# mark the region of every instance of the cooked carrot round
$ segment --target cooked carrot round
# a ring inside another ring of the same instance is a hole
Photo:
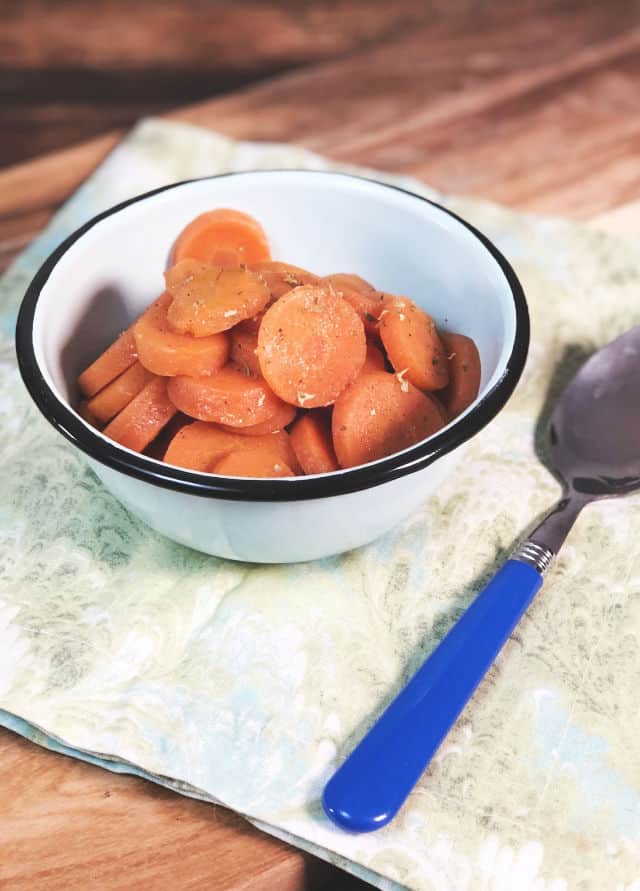
[[[101,427],[99,420],[89,411],[87,400],[81,400],[78,405],[77,411],[81,418],[94,427]]]
[[[381,350],[374,344],[367,340],[366,354],[366,358],[360,374],[368,373],[374,371],[385,371],[386,369],[384,356]]]
[[[232,452],[219,460],[210,468],[210,472],[225,476],[271,478],[294,476],[292,469],[286,464],[280,455],[268,448],[255,448]]]
[[[381,292],[377,291],[367,282],[356,275],[348,274],[337,274],[325,277],[322,281],[328,284],[333,291],[349,303],[358,314],[363,322],[367,336],[379,341],[378,322],[378,317],[383,308],[383,300],[385,295]]]
[[[326,276],[321,280],[325,283],[330,283],[337,291],[355,291],[364,294],[374,292],[375,288],[367,281],[356,274],[350,273],[337,273]]]
[[[436,407],[442,419],[444,426],[451,420],[451,418],[441,399],[442,395],[442,390],[437,396],[432,392],[429,393],[429,397]]]
[[[289,463],[292,453],[287,434],[268,434],[253,438],[243,437],[223,429],[216,424],[199,421],[194,421],[185,426],[176,433],[167,447],[164,457],[166,463],[202,472],[206,471],[218,460],[232,451],[267,448],[277,453],[283,462]]]
[[[79,378],[81,416],[120,444],[181,467],[232,476],[267,477],[326,473],[376,460],[402,450],[432,435],[467,407],[478,395],[481,362],[473,340],[458,334],[439,335],[434,320],[410,299],[383,293],[357,274],[338,273],[321,277],[303,268],[271,259],[267,238],[259,222],[244,212],[223,208],[201,214],[183,229],[172,248],[172,266],[165,272],[166,290]]]
[[[180,430],[189,424],[193,424],[193,420],[180,412],[177,412],[173,417],[144,450],[144,454],[157,460],[163,461],[168,447],[170,443]]]
[[[404,449],[428,437],[444,426],[440,412],[428,395],[420,391],[407,380],[386,372],[374,372],[361,376],[341,395],[334,406],[332,420],[333,444],[341,467],[352,467],[379,459]]]
[[[273,415],[266,421],[247,427],[228,427],[229,431],[234,431],[243,436],[252,436],[275,433],[283,429],[293,421],[297,413],[296,408],[290,404],[280,401],[279,406]]]
[[[199,420],[214,422],[234,427],[250,427],[269,420],[281,409],[282,402],[270,389],[264,379],[248,376],[234,365],[229,364],[212,376],[196,378],[185,376],[175,376],[169,382],[169,394],[175,405],[184,413]]]
[[[473,340],[465,335],[455,333],[441,332],[440,337],[446,349],[449,369],[449,383],[440,395],[451,420],[462,413],[477,397],[479,390],[481,374],[481,366],[479,352]]]
[[[379,325],[380,335],[388,357],[395,371],[405,373],[408,380],[421,390],[439,390],[448,384],[448,368],[445,350],[439,336],[433,319],[408,298],[389,295],[384,299]]]
[[[257,354],[258,336],[258,328],[254,325],[253,320],[248,320],[237,325],[229,332],[230,340],[230,359],[251,374],[261,376],[262,374]]]
[[[262,228],[257,221],[248,215],[231,209],[219,209],[202,214],[189,223],[182,231],[175,243],[172,255],[174,265],[186,257],[212,265],[238,266],[270,259],[270,253],[267,238]]]
[[[270,260],[252,264],[249,269],[259,276],[265,283],[270,292],[271,300],[278,299],[293,288],[303,285],[319,284],[320,280],[318,276],[306,270],[291,264]]]
[[[238,323],[259,313],[270,301],[270,293],[265,283],[255,274],[245,269],[207,266],[186,258],[165,273],[167,287],[173,299],[168,309],[167,316],[170,324],[177,332],[202,337],[228,330]]]
[[[117,414],[153,379],[154,375],[142,366],[140,362],[137,361],[118,377],[104,388],[87,403],[88,410],[99,422],[106,423]]]
[[[253,333],[257,336],[266,310],[263,310],[254,316],[243,321],[238,327],[242,327],[243,330]]]
[[[258,357],[263,375],[275,393],[289,403],[308,408],[332,404],[343,390],[356,378],[364,363],[366,355],[366,340],[361,320],[349,304],[323,287],[301,286],[284,295],[267,310],[261,324],[258,337]]]
[[[176,407],[167,395],[167,381],[163,378],[154,377],[138,394],[110,423],[103,431],[106,436],[128,448],[139,452],[143,451],[176,413]]]
[[[82,393],[88,397],[93,396],[130,367],[137,360],[137,348],[131,327],[130,328],[125,331],[85,370],[78,376],[78,384]]]
[[[371,292],[368,294],[363,294],[353,290],[340,292],[343,299],[348,302],[357,313],[361,319],[368,337],[376,340],[380,339],[378,324],[379,316],[383,308],[384,295],[380,292]]]
[[[291,430],[290,437],[291,444],[299,462],[305,474],[327,473],[339,469],[339,467],[333,446],[330,419],[326,412],[315,410],[303,415],[294,425]]]
[[[229,342],[226,333],[213,334],[207,337],[193,337],[192,335],[180,334],[172,330],[167,318],[167,310],[172,298],[169,293],[165,293],[133,326],[135,341],[140,362],[150,371],[160,376],[187,375],[195,376],[213,374],[223,367],[227,360],[229,351]]]

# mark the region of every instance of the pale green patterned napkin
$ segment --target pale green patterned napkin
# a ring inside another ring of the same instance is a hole
[[[149,120],[138,126],[56,217],[43,235],[18,259],[1,283],[0,414],[0,717],[3,724],[44,745],[116,770],[139,773],[184,793],[224,803],[271,832],[337,863],[383,888],[401,886],[432,891],[637,891],[640,886],[640,701],[637,695],[640,633],[640,498],[593,505],[582,515],[539,596],[396,821],[376,834],[352,837],[330,826],[319,808],[320,789],[336,765],[442,635],[536,517],[559,494],[557,485],[534,455],[534,441],[548,394],[556,394],[581,357],[640,321],[640,262],[636,246],[567,223],[522,216],[488,204],[458,200],[446,202],[486,232],[515,264],[530,300],[533,332],[529,363],[515,396],[497,419],[472,442],[455,475],[408,522],[376,543],[340,558],[296,566],[262,567],[224,562],[187,550],[160,537],[137,521],[105,491],[75,451],[41,419],[21,386],[13,354],[12,325],[23,290],[41,262],[69,231],[111,204],[167,182],[229,170],[277,167],[329,167],[325,160],[289,146],[242,144],[191,127]],[[418,182],[400,181],[417,191],[432,194]]]

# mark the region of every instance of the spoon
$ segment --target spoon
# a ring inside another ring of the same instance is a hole
[[[542,522],[517,549],[470,606],[328,782],[324,790],[323,805],[328,816],[340,827],[357,833],[379,829],[393,819],[542,584],[543,578],[583,507],[598,499],[626,495],[640,489],[640,326],[636,327],[591,356],[566,388],[553,413],[549,429],[551,462],[563,484],[562,497]]]

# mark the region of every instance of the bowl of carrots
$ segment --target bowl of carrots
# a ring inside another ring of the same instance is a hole
[[[42,414],[83,454],[101,482],[131,511],[165,536],[212,555],[255,562],[294,562],[337,554],[370,542],[408,516],[452,471],[465,443],[495,417],[510,396],[524,367],[529,341],[528,315],[524,293],[510,265],[484,235],[444,208],[410,192],[352,175],[310,171],[255,171],[174,184],[134,198],[94,218],[65,241],[44,264],[27,290],[17,322],[16,347],[23,381]]]

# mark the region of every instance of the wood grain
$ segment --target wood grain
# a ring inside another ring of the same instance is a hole
[[[469,4],[468,0],[437,0],[427,3],[404,0],[323,0],[314,3],[283,0],[266,3],[254,0],[230,3],[225,0],[154,0],[102,0],[98,5],[79,0],[2,0],[0,16],[0,167],[80,141],[113,128],[127,126],[139,117],[226,92],[265,77],[343,56],[438,16],[438,12],[461,13]]]
[[[425,25],[413,21],[410,29],[391,30],[388,38],[336,61],[324,62],[170,114],[174,118],[208,126],[239,138],[289,140],[325,153],[337,159],[417,175],[445,192],[459,192],[497,200],[524,210],[566,214],[582,220],[640,196],[640,0],[614,0],[606,5],[589,1],[540,4],[534,16],[525,14],[528,4],[478,4],[467,14],[433,15]],[[0,172],[0,262],[5,264],[33,235],[34,231],[99,162],[122,134],[115,133]]]
[[[3,729],[0,733],[0,887],[5,891],[71,891],[90,888],[113,891],[169,888],[173,891],[212,888],[221,891],[299,891],[303,888],[355,891],[364,884],[252,828],[246,821],[226,810],[182,797],[137,778],[111,774],[98,768],[40,749]]]
[[[522,209],[564,213],[583,218],[640,194],[640,90],[640,4],[620,3],[613,14],[610,6],[585,4],[528,19],[515,4],[509,13],[478,16],[461,24],[454,22],[437,34],[428,26],[350,58],[281,78],[181,113],[183,119],[198,122],[216,120],[216,126],[234,137],[294,141],[342,160],[415,175],[446,192],[459,192],[495,199]],[[602,168],[611,171],[613,191],[601,183]]]

